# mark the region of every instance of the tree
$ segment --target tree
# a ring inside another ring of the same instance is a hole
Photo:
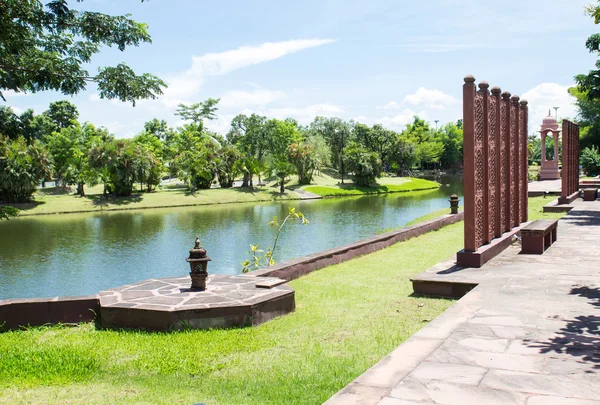
[[[171,145],[172,160],[170,162],[169,169],[171,173],[185,182],[190,190],[210,188],[217,171],[217,151],[219,146],[214,137],[210,136],[203,132],[199,131],[197,125],[191,124],[180,128],[174,136]]]
[[[443,152],[440,157],[440,162],[443,168],[460,166],[463,159],[463,130],[454,123],[452,122],[447,124],[442,128],[434,133],[434,139],[443,145]]]
[[[595,62],[595,69],[590,70],[587,74],[580,74],[575,76],[576,87],[569,89],[570,94],[577,98],[576,103],[579,109],[578,116],[580,120],[580,136],[581,140],[580,144],[582,148],[600,145],[600,59]],[[585,45],[589,52],[600,56],[600,34],[596,33],[588,37]],[[595,24],[600,23],[600,0],[595,4],[591,4],[585,8],[585,13],[593,18]]]
[[[43,140],[44,137],[56,130],[56,126],[52,123],[48,117],[44,114],[36,115],[33,109],[28,109],[19,115],[15,114],[11,107],[5,106],[0,106],[0,134],[7,136],[12,139],[22,136],[29,142],[38,139]]]
[[[97,174],[90,164],[89,157],[89,151],[93,148],[101,145],[105,140],[111,138],[106,130],[95,128],[92,124],[86,123],[80,125],[75,121],[75,125],[63,129],[50,135],[47,140],[47,144],[53,159],[53,172],[56,180],[65,186],[74,184],[77,185],[77,194],[82,197],[86,196],[84,188],[85,184],[96,184],[97,178]]]
[[[311,184],[314,172],[317,166],[317,157],[313,146],[305,142],[292,143],[288,148],[288,154],[291,162],[295,166],[299,184],[304,185]]]
[[[276,175],[279,182],[281,195],[285,192],[285,178],[294,172],[295,166],[289,162],[289,145],[300,140],[301,136],[295,121],[284,121],[273,119],[267,122],[266,126],[269,140],[268,149],[269,156],[267,165],[269,172]]]
[[[353,142],[345,148],[344,157],[348,170],[352,173],[355,184],[362,186],[371,186],[381,174],[381,162],[377,153],[368,151],[356,142]]]
[[[594,99],[589,97],[587,92],[582,90],[577,87],[569,88],[569,93],[576,98],[576,103],[578,110],[577,119],[580,126],[580,144],[581,148],[596,146],[600,146],[600,99]]]
[[[153,120],[149,121],[144,124],[144,132],[157,138],[161,140],[167,141],[170,136],[172,136],[173,130],[169,128],[167,122],[164,120],[159,120],[155,118]]]
[[[141,99],[153,99],[162,93],[162,88],[167,86],[162,80],[150,74],[136,75],[132,69],[124,64],[99,68],[94,77],[83,67],[92,61],[92,56],[100,51],[102,46],[116,46],[121,52],[131,46],[138,46],[143,42],[152,42],[146,24],[137,22],[125,16],[112,16],[95,12],[74,10],[69,8],[67,0],[53,0],[45,5],[39,0],[16,1],[12,0],[0,0],[0,98],[6,100],[1,90],[12,90],[16,92],[35,92],[49,90],[59,91],[66,95],[74,95],[84,90],[89,82],[95,82],[101,98],[115,99],[132,102]]]
[[[256,114],[249,115],[239,114],[231,121],[231,128],[227,135],[227,139],[233,144],[237,146],[242,155],[242,161],[240,167],[243,177],[242,187],[253,187],[253,175],[258,174],[260,183],[260,173],[265,169],[265,156],[269,142],[269,134],[267,128],[267,118]]]
[[[331,162],[331,151],[325,140],[322,135],[308,132],[305,142],[308,145],[312,148],[314,153],[315,166],[315,170],[318,174],[323,168],[330,166]]]
[[[47,111],[43,112],[51,121],[55,126],[57,130],[70,127],[76,125],[79,114],[78,110],[76,106],[70,102],[66,100],[51,102]]]
[[[346,122],[339,118],[334,118],[316,117],[310,125],[309,129],[316,133],[322,135],[329,145],[331,152],[331,159],[335,168],[339,170],[342,176],[342,183],[345,172],[343,155],[344,149],[354,138],[354,132],[352,129],[352,123]]]
[[[35,115],[34,110],[32,109],[28,109],[19,116],[19,135],[22,135],[29,142],[38,139],[43,140],[56,129],[54,123],[44,114]]]
[[[217,175],[219,182],[221,188],[231,188],[235,179],[241,172],[241,167],[240,163],[241,159],[241,154],[235,145],[231,145],[230,143],[225,143],[217,152],[217,161],[216,163]]]
[[[205,101],[189,105],[179,104],[175,114],[179,116],[184,120],[190,121],[196,125],[201,132],[203,129],[203,124],[204,120],[214,120],[216,117],[216,112],[218,109],[217,105],[220,99],[209,98]]]
[[[382,163],[383,168],[387,169],[388,165],[387,159],[390,152],[390,148],[393,142],[394,136],[394,132],[385,128],[380,124],[376,124],[371,128],[366,125],[357,122],[353,127],[354,137],[366,150],[377,153]]]
[[[539,136],[534,134],[528,136],[528,161],[530,166],[534,163],[540,164],[541,160],[541,140]]]
[[[132,140],[122,139],[116,140],[109,140],[92,149],[89,154],[90,166],[101,171],[105,171],[109,178],[108,188],[114,192],[116,196],[130,196],[133,191],[133,186],[137,179],[140,159],[136,145]]]
[[[20,133],[20,124],[19,115],[15,114],[12,108],[7,106],[0,106],[0,134],[7,137],[11,139],[17,139]]]
[[[390,161],[398,172],[400,175],[403,171],[410,172],[414,165],[418,163],[417,149],[417,145],[415,141],[411,139],[404,133],[397,134],[393,142],[389,159]]]
[[[588,176],[594,176],[600,174],[600,154],[598,148],[594,146],[590,148],[586,148],[582,150],[581,155],[581,164],[583,169]]]
[[[50,173],[50,165],[47,151],[41,142],[37,140],[30,144],[22,137],[12,140],[5,137],[0,137],[0,197],[5,201],[10,203],[19,202],[25,202],[31,199],[32,195],[36,189],[41,180],[48,177]]]

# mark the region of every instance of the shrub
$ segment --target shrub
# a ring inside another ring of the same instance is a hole
[[[584,171],[590,176],[594,176],[600,174],[600,154],[596,146],[592,146],[592,148],[587,147],[581,152],[580,162]]]

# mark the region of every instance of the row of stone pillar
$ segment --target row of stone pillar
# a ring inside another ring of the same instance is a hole
[[[479,90],[476,89],[474,76],[469,75],[464,78],[463,95],[464,154],[464,199],[465,213],[464,252],[472,252],[527,220],[527,208],[528,158],[527,153],[528,106],[526,101],[508,92],[502,92],[499,87],[492,87],[490,92],[488,83],[484,81],[479,83]]]

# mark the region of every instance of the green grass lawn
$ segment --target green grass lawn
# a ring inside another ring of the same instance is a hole
[[[368,187],[358,186],[352,183],[345,184],[319,185],[311,185],[301,187],[307,191],[325,197],[349,196],[356,195],[381,194],[388,193],[416,191],[434,189],[439,188],[439,183],[429,180],[414,178],[390,177],[379,178],[376,186]]]
[[[449,300],[412,297],[410,277],[451,256],[462,247],[463,223],[458,223],[362,257],[312,273],[290,283],[296,292],[296,312],[255,327],[239,329],[161,333],[97,330],[91,323],[75,327],[45,327],[0,334],[0,404],[191,404],[199,402],[211,404],[320,404],[375,363],[451,305]],[[538,197],[529,199],[530,219],[559,217],[563,214],[542,214],[541,207],[549,200]]]
[[[271,187],[239,188],[198,190],[192,193],[181,187],[172,187],[168,186],[151,193],[134,192],[131,197],[110,197],[106,200],[102,196],[102,186],[86,188],[86,197],[80,197],[71,193],[67,194],[61,193],[54,188],[37,191],[34,202],[23,204],[14,204],[20,211],[19,215],[32,215],[114,210],[155,208],[232,203],[259,202],[295,199],[299,199],[299,196],[292,192],[281,195],[277,189]]]

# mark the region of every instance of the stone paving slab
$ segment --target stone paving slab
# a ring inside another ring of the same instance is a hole
[[[533,181],[528,183],[528,191],[535,192],[541,192],[560,193],[562,185],[560,178],[556,180],[549,180]]]
[[[294,310],[295,306],[294,290],[280,279],[272,277],[264,277],[208,275],[206,291],[195,291],[190,289],[190,277],[179,277],[147,280],[99,292],[101,318],[102,326],[110,328],[129,328],[155,330],[167,330],[187,328],[202,329],[224,327],[256,325]]]
[[[461,268],[452,260],[437,265],[418,276],[418,280],[470,284],[477,286],[455,304],[362,375],[327,401],[326,405],[455,405],[478,404],[559,405],[583,405],[600,404],[600,202],[576,201],[572,211],[559,221],[557,241],[542,255],[521,255],[518,242],[479,269]]]

